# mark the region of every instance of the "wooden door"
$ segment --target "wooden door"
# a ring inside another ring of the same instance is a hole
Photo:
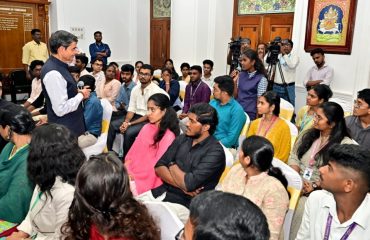
[[[291,39],[293,27],[294,13],[272,14],[241,15],[238,15],[238,0],[234,0],[234,7],[233,30],[233,37],[247,37],[251,39],[251,48],[256,50],[258,42],[267,43],[274,39],[276,36],[280,36],[282,39],[287,38]]]
[[[39,28],[43,34],[42,41],[45,42],[48,40],[48,0],[20,0],[14,1],[0,1],[0,46],[2,46],[0,61],[0,71],[6,74],[15,69],[23,69],[22,58],[22,48],[24,44],[32,40],[31,33],[30,33],[33,28]]]
[[[170,58],[170,17],[167,17],[168,14],[164,16],[156,17],[153,16],[153,12],[154,8],[166,8],[165,11],[169,11],[167,10],[170,9],[170,1],[155,1],[151,0],[151,13],[150,36],[150,64],[156,69],[162,69],[166,59]],[[164,5],[157,6],[162,3]]]

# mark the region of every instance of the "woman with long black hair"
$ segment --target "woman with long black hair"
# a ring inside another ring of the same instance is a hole
[[[239,164],[232,167],[222,183],[220,190],[244,196],[250,200],[259,207],[266,216],[269,227],[271,239],[278,239],[282,228],[286,212],[288,208],[289,200],[287,189],[287,181],[280,169],[272,166],[272,162],[274,154],[274,149],[270,141],[263,137],[259,136],[252,136],[245,139],[242,144],[241,150],[239,154]]]
[[[257,52],[251,49],[248,49],[241,54],[240,61],[242,69],[240,72],[236,70],[232,72],[231,76],[233,78],[235,85],[234,92],[234,96],[241,105],[250,118],[252,120],[256,119],[257,113],[257,100],[259,96],[266,92],[268,84],[267,80],[267,76],[264,64],[258,57]]]
[[[169,98],[163,94],[159,93],[151,96],[148,100],[148,110],[147,115],[149,122],[142,128],[125,158],[125,164],[131,179],[135,182],[136,188],[138,194],[145,192],[161,185],[162,181],[155,173],[154,167],[157,162],[166,151],[176,137],[180,133],[178,120],[176,113],[171,106]]]

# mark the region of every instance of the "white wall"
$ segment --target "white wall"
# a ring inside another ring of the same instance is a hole
[[[119,64],[129,63],[133,64],[137,60],[141,60],[145,62],[149,62],[150,48],[150,0],[107,0],[103,1],[97,0],[52,0],[50,6],[50,27],[51,33],[57,30],[65,30],[70,31],[70,27],[83,27],[85,31],[85,35],[84,39],[79,39],[78,47],[89,56],[89,44],[94,43],[93,33],[96,31],[102,31],[103,38],[103,42],[109,44],[112,54],[108,61],[115,61]]]
[[[209,59],[213,60],[215,64],[213,74],[215,76],[226,74],[226,66],[227,44],[230,40],[232,32],[233,1],[217,0],[172,0],[171,9],[171,36],[170,57],[174,60],[175,66],[178,70],[181,62],[187,62],[191,65],[202,65],[203,59]]]
[[[370,22],[367,18],[368,13],[368,9],[370,9],[370,1],[366,0],[358,0],[352,49],[351,55],[326,54],[326,62],[334,68],[334,79],[331,87],[334,92],[334,96],[350,101],[356,96],[357,91],[370,86],[370,49],[369,45],[370,41],[370,35],[368,30],[370,29]],[[297,107],[303,106],[305,103],[305,98],[306,92],[302,84],[303,79],[309,68],[314,65],[313,61],[309,53],[304,52],[304,46],[307,16],[308,1],[302,0],[296,1],[293,33],[294,51],[296,51],[300,58],[300,63],[297,69],[296,80],[296,88],[297,96],[296,103]]]

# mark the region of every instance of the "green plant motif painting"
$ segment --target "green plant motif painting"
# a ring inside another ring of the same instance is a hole
[[[253,14],[278,13],[290,12],[294,12],[295,2],[295,0],[238,0],[238,15]]]
[[[163,18],[170,17],[171,15],[171,0],[153,0],[153,17],[156,18]]]

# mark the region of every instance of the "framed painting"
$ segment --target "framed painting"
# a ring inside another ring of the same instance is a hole
[[[353,34],[355,25],[355,20],[357,0],[309,0],[308,6],[307,23],[305,41],[305,51],[308,52],[316,48],[322,48],[326,53],[345,54],[351,54]]]
[[[238,15],[264,14],[271,13],[283,13],[294,12],[295,6],[295,0],[238,0]]]
[[[153,18],[169,18],[171,15],[171,0],[153,0]]]

